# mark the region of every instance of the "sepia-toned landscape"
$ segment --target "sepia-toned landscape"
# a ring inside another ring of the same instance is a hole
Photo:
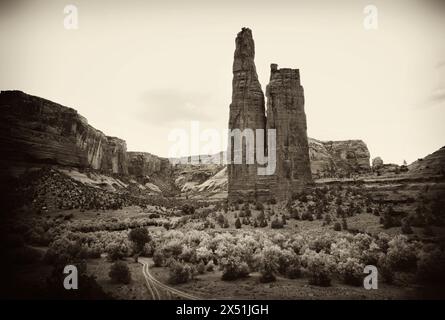
[[[203,155],[189,154],[170,158],[150,153],[150,142],[163,138],[150,135],[145,151],[130,151],[124,138],[114,137],[89,124],[88,119],[73,107],[19,90],[3,90],[0,94],[0,180],[1,207],[0,235],[2,280],[0,293],[3,299],[60,299],[195,300],[220,299],[224,300],[369,299],[443,299],[445,295],[445,147],[418,155],[415,161],[396,164],[370,152],[367,142],[351,136],[349,140],[331,140],[308,137],[308,130],[317,119],[305,116],[311,106],[305,98],[305,72],[294,67],[270,62],[269,83],[260,83],[255,59],[258,30],[240,26],[224,54],[233,59],[232,69],[226,71],[232,78],[232,96],[227,96],[225,112],[230,130],[262,130],[263,138],[269,132],[276,132],[275,148],[266,139],[264,153],[277,158],[272,174],[258,175],[264,163],[246,163],[247,137],[241,137],[242,164],[232,162],[236,151],[229,135],[228,150]],[[75,290],[66,288],[67,266],[75,266],[78,278]],[[378,287],[366,288],[367,265],[378,271]],[[119,125],[127,126],[123,116]]]

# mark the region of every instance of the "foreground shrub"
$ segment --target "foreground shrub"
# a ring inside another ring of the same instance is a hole
[[[260,281],[264,283],[275,281],[276,279],[275,275],[278,271],[281,253],[281,249],[276,245],[271,245],[273,246],[268,246],[263,249],[260,255],[260,272],[261,274]]]
[[[126,263],[122,261],[115,261],[111,266],[109,273],[109,277],[116,283],[129,284],[131,280],[131,274],[129,269]]]
[[[392,269],[396,271],[409,271],[415,269],[417,264],[416,249],[414,245],[409,243],[407,237],[403,235],[397,235],[388,243],[389,247],[387,253],[387,261]]]
[[[153,255],[153,261],[155,266],[158,267],[162,267],[164,264],[166,259],[165,258],[161,250],[157,249],[156,249]]]
[[[419,259],[417,263],[417,271],[416,278],[420,283],[437,285],[438,286],[444,286],[445,282],[445,276],[444,272],[445,268],[445,252],[438,248],[432,247],[427,247],[422,250],[419,255]]]
[[[346,284],[357,286],[361,286],[362,284],[363,276],[364,264],[360,263],[358,259],[354,258],[347,258],[347,261],[341,262],[337,265],[337,269],[342,278]]]
[[[138,253],[142,251],[146,243],[148,243],[151,239],[147,229],[142,227],[138,227],[140,228],[135,228],[130,231],[128,235],[129,240],[133,242],[134,246],[134,250]]]
[[[271,223],[271,228],[274,229],[279,229],[284,227],[283,221],[281,221],[277,218],[275,218]]]
[[[341,226],[340,222],[336,221],[338,222],[335,222],[333,230],[334,229],[336,231],[340,231],[342,230],[342,226]]]
[[[331,284],[332,269],[334,264],[332,256],[323,252],[318,253],[312,250],[307,249],[302,256],[302,260],[306,267],[307,272],[309,276],[309,284],[314,285],[325,287],[330,286]]]
[[[186,282],[190,281],[193,277],[193,268],[188,264],[184,264],[179,262],[175,260],[173,260],[169,265],[169,283],[174,284],[186,283]]]
[[[220,264],[223,272],[222,276],[222,280],[226,281],[230,281],[238,279],[247,277],[249,274],[249,269],[247,263],[243,262],[242,262],[236,257],[226,257],[228,258],[223,258]]]

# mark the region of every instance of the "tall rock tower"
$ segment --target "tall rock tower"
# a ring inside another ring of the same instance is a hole
[[[233,65],[232,100],[230,107],[229,130],[239,129],[242,131],[248,128],[253,129],[266,129],[265,104],[264,95],[259,82],[254,61],[255,53],[254,43],[251,30],[247,28],[243,28],[238,34],[236,38],[236,46]],[[257,164],[246,164],[246,144],[243,138],[242,150],[235,150],[234,142],[232,138],[231,148],[228,170],[228,187],[229,199],[233,200],[251,198],[255,198],[257,193]],[[242,151],[243,159],[243,164],[233,164],[235,152]]]
[[[312,182],[309,154],[306,117],[304,109],[304,90],[300,83],[300,77],[299,70],[286,68],[278,69],[277,64],[271,64],[271,70],[270,81],[266,89],[267,103],[267,129],[276,129],[276,153],[277,165],[276,170],[270,185],[271,191],[277,199],[283,200],[290,197],[292,193],[301,191],[305,185]]]
[[[294,193],[302,190],[307,184],[312,182],[310,164],[303,88],[300,84],[299,69],[278,69],[276,64],[271,64],[271,71],[270,82],[266,89],[267,103],[267,121],[265,111],[265,99],[258,78],[254,61],[255,52],[251,29],[244,28],[237,35],[233,66],[232,101],[230,107],[229,130],[261,129],[265,130],[276,129],[276,150],[271,146],[267,146],[267,137],[263,141],[267,149],[266,156],[276,158],[276,168],[274,173],[270,175],[259,175],[257,170],[260,166],[255,155],[253,164],[246,164],[246,144],[245,140],[237,147],[233,139],[229,141],[230,153],[228,168],[228,191],[229,201],[244,200],[253,200],[266,201],[272,198],[279,200],[286,200]],[[234,163],[234,154],[242,152],[243,163]],[[258,142],[255,138],[255,151]]]

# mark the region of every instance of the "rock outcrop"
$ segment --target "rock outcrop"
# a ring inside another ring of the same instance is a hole
[[[118,138],[108,136],[88,124],[86,119],[80,115],[75,110],[41,98],[29,95],[19,91],[2,91],[0,95],[0,150],[2,154],[2,175],[14,173],[14,169],[18,169],[26,167],[44,165],[55,165],[82,168],[89,168],[109,173],[128,174],[126,155],[126,142]]]
[[[230,105],[229,130],[238,129],[242,131],[249,129],[253,130],[266,128],[265,106],[264,95],[259,82],[254,61],[255,53],[254,43],[251,30],[247,28],[243,28],[237,35],[233,66],[232,97],[232,101]],[[235,149],[235,142],[232,138],[231,158],[229,159],[228,172],[228,191],[230,199],[246,198],[255,198],[258,192],[257,187],[257,167],[256,162],[253,164],[247,164],[245,159],[246,151],[246,143],[241,143],[241,149]],[[242,151],[243,159],[243,164],[234,164],[235,154]]]
[[[309,138],[309,147],[310,161],[312,174],[314,178],[338,178],[349,177],[352,175],[361,174],[370,172],[370,154],[366,145],[363,141],[359,140],[331,141],[320,141],[315,139]]]
[[[377,170],[378,169],[384,165],[384,163],[381,157],[375,157],[372,161],[372,168],[373,170]]]
[[[270,81],[266,89],[267,105],[267,130],[276,129],[276,170],[274,175],[270,178],[271,182],[270,188],[273,194],[276,199],[285,199],[290,197],[293,193],[301,191],[307,184],[312,182],[311,170],[310,167],[306,117],[304,109],[304,90],[300,83],[300,75],[298,69],[278,68],[277,64],[271,64],[271,70]]]
[[[253,165],[246,162],[246,141],[241,142],[241,147],[237,147],[234,140],[229,141],[230,155],[228,170],[228,193],[230,202],[240,199],[265,200],[272,198],[283,200],[287,198],[294,192],[298,192],[308,183],[312,181],[309,162],[308,143],[306,129],[306,117],[304,111],[304,98],[303,89],[300,84],[299,70],[289,69],[278,69],[274,63],[271,67],[270,83],[267,88],[268,108],[266,121],[264,96],[258,78],[254,62],[255,50],[251,30],[246,27],[237,35],[233,66],[232,101],[230,107],[229,130],[232,132],[238,128],[242,133],[246,129],[257,130],[276,129],[276,150],[267,145],[266,137],[264,141],[269,157],[276,155],[276,169],[273,174],[265,175],[259,175],[258,170],[259,165],[255,155]],[[237,152],[242,152],[243,164],[234,163],[234,156]],[[259,148],[257,136],[255,136],[255,149]]]
[[[423,158],[417,160],[412,163],[408,166],[408,170],[409,174],[413,176],[434,177],[445,177],[445,146],[431,154]]]

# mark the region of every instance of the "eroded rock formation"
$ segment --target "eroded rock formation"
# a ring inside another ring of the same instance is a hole
[[[276,199],[285,199],[290,197],[293,193],[301,191],[305,185],[312,182],[311,170],[310,167],[306,117],[304,109],[304,93],[303,88],[300,83],[300,75],[298,69],[278,68],[277,64],[271,64],[271,70],[270,81],[266,89],[267,105],[267,129],[276,129],[276,156],[277,162],[276,171],[272,178],[271,190]]]
[[[44,165],[53,165],[68,166],[80,168],[89,168],[109,173],[127,174],[126,147],[125,141],[118,138],[107,136],[87,123],[86,119],[80,115],[75,110],[41,98],[29,95],[19,91],[5,91],[0,93],[0,142],[2,169],[4,174],[13,173],[14,169],[19,169],[25,167]]]
[[[363,141],[359,140],[329,141],[320,141],[315,139],[309,138],[309,149],[311,168],[312,174],[314,178],[336,178],[349,177],[352,175],[366,173],[370,171],[370,154],[366,145]]]
[[[249,129],[253,130],[266,128],[265,106],[264,95],[259,82],[254,61],[255,53],[254,43],[251,30],[247,28],[243,28],[238,34],[236,38],[236,46],[233,65],[232,100],[230,105],[229,130],[238,129],[242,131]],[[244,158],[243,164],[234,164],[234,155],[239,151],[245,157],[246,153],[245,143],[242,144],[242,150],[236,150],[234,146],[234,141],[232,140],[231,158],[228,166],[229,188],[228,186],[229,198],[234,199],[236,198],[255,197],[257,193],[257,164],[247,164]]]
[[[306,117],[304,111],[304,98],[303,89],[300,84],[299,71],[291,69],[278,69],[274,63],[271,67],[271,73],[270,82],[267,88],[268,107],[266,120],[264,102],[264,96],[258,79],[254,62],[255,52],[251,29],[243,28],[241,32],[237,34],[233,66],[232,101],[230,108],[229,130],[238,129],[242,131],[246,129],[276,129],[276,171],[271,175],[258,175],[256,156],[254,164],[247,164],[245,160],[246,156],[246,144],[243,140],[242,146],[243,164],[233,163],[234,159],[233,155],[237,152],[233,139],[229,144],[232,148],[230,162],[228,169],[228,187],[229,199],[232,201],[240,199],[265,200],[272,198],[283,200],[287,198],[294,192],[300,191],[304,186],[312,181],[309,160],[308,145],[306,129]],[[274,150],[267,145],[269,157],[274,154]],[[256,146],[259,141],[255,141]]]

